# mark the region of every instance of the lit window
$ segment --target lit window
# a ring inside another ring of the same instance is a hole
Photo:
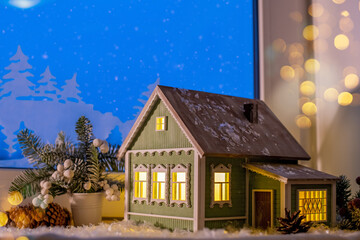
[[[215,172],[214,175],[214,201],[228,201],[229,199],[230,186],[229,181],[229,173],[227,172]]]
[[[166,129],[166,117],[164,116],[162,117],[157,117],[156,120],[156,131],[165,131]]]
[[[147,188],[147,172],[135,172],[135,188],[134,195],[135,193],[135,198],[146,198]]]
[[[298,192],[299,206],[299,210],[301,211],[300,215],[305,215],[306,219],[303,220],[310,221],[326,221],[327,219],[327,191],[325,190],[299,190]]]
[[[165,184],[165,176],[166,176],[165,172],[153,172],[153,181],[152,198],[154,199],[158,199],[165,200],[165,193],[166,189]]]
[[[186,199],[186,172],[173,172],[172,179],[172,200],[179,201],[185,201]]]

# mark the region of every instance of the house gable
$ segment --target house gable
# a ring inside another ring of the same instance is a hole
[[[158,99],[154,104],[146,117],[145,121],[141,124],[137,133],[128,149],[129,150],[161,149],[174,148],[188,148],[193,146],[191,144],[175,120],[172,115],[166,107],[162,100]],[[156,131],[156,121],[157,117],[165,117],[166,121],[166,127],[164,131]]]

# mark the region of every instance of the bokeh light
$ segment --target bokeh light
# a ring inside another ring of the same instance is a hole
[[[16,205],[14,206],[21,204],[23,200],[23,197],[21,193],[17,191],[16,191],[9,193],[8,198],[8,202],[12,205]]]
[[[304,46],[300,43],[294,43],[290,45],[289,48],[289,52],[300,52],[302,55],[304,52]]]
[[[307,117],[303,115],[298,115],[296,118],[296,124],[299,128],[304,129],[310,128],[312,124],[311,125],[311,120]]]
[[[17,238],[15,239],[17,240],[29,240],[29,238],[25,236],[21,236]]]
[[[337,4],[341,4],[345,2],[345,0],[332,0],[333,2]]]
[[[347,18],[341,18],[339,22],[339,27],[343,32],[347,33],[352,31],[354,27],[354,24],[352,20],[351,19],[346,17]]]
[[[335,102],[338,98],[339,93],[338,92],[335,88],[328,88],[324,93],[324,99],[329,102]]]
[[[315,84],[313,82],[309,81],[303,81],[305,82],[301,83],[300,87],[300,91],[303,95],[308,96],[310,96],[314,94],[316,89]]]
[[[286,43],[283,39],[279,38],[275,40],[274,40],[272,44],[273,49],[278,52],[281,52],[282,53],[286,51]]]
[[[306,72],[307,72],[311,74],[317,73],[320,69],[320,64],[318,60],[314,59],[308,59],[305,63],[305,68]]]
[[[349,89],[353,89],[357,87],[359,83],[359,78],[356,74],[352,73],[351,73],[347,75],[344,80],[345,87]]]
[[[310,116],[315,115],[317,111],[317,109],[316,105],[312,102],[309,102],[305,103],[302,107],[302,111],[305,115]]]
[[[311,41],[316,39],[317,37],[318,39],[319,33],[319,29],[314,25],[310,25],[306,26],[303,30],[303,37],[307,40]]]
[[[298,11],[292,11],[294,12],[290,12],[289,17],[294,21],[300,23],[303,21],[303,17],[301,13]]]
[[[288,60],[291,65],[302,65],[304,62],[304,58],[302,54],[300,52],[296,51],[293,51],[289,53],[289,55]]]
[[[6,225],[8,221],[8,217],[6,213],[2,212],[0,212],[0,227],[2,227]]]
[[[341,34],[337,35],[334,39],[334,45],[337,49],[342,50],[344,50],[348,48],[349,44],[349,40],[347,36],[343,34]]]
[[[341,12],[341,15],[345,17],[348,17],[350,15],[348,11],[346,10],[345,10]]]
[[[312,3],[308,8],[308,13],[313,17],[319,17],[323,14],[324,10],[323,6],[319,3]]]
[[[281,67],[280,71],[280,75],[282,79],[286,81],[290,81],[294,79],[295,75],[295,71],[294,70],[291,66],[286,65],[282,67]]]
[[[349,74],[354,73],[352,74],[357,74],[357,69],[355,67],[351,66],[348,66],[344,68],[343,71],[343,75],[344,77],[348,75]]]
[[[305,73],[304,69],[299,65],[295,64],[290,66],[294,69],[295,73],[295,79],[302,79]]]
[[[343,106],[347,106],[351,104],[353,99],[353,97],[351,93],[347,92],[344,92],[340,93],[338,97],[338,101],[339,105]]]

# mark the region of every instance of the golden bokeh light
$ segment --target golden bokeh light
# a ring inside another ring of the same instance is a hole
[[[283,39],[279,38],[275,40],[274,40],[272,44],[272,47],[274,51],[278,52],[282,52],[282,53],[286,51],[286,43]]]
[[[310,96],[314,94],[316,89],[315,84],[313,82],[309,81],[303,81],[305,82],[301,83],[300,87],[300,91],[303,95],[308,96]]]
[[[305,115],[310,116],[315,115],[317,111],[317,109],[316,105],[312,102],[309,102],[305,103],[302,107],[302,111]]]
[[[311,120],[307,117],[303,115],[298,115],[296,118],[296,124],[299,128],[304,129],[310,128],[311,126]]]
[[[350,15],[348,11],[346,10],[345,10],[341,12],[341,15],[345,17],[348,17]]]
[[[331,27],[327,24],[323,23],[324,24],[319,24],[318,28],[319,32],[319,38],[321,38],[326,39],[330,37],[332,33],[332,31]]]
[[[15,239],[17,240],[29,240],[29,238],[25,236],[21,236],[17,238]]]
[[[21,193],[17,191],[15,191],[8,194],[8,202],[12,205],[16,205],[14,206],[21,204],[23,200],[23,197]]]
[[[290,45],[289,48],[289,52],[300,52],[302,55],[304,52],[304,46],[300,43],[294,43]]]
[[[335,102],[338,98],[339,93],[338,92],[335,88],[328,88],[324,93],[324,99],[329,102]]]
[[[308,13],[313,17],[319,17],[323,14],[324,10],[323,6],[319,3],[312,3],[308,8]]]
[[[347,33],[352,31],[354,27],[354,23],[353,22],[350,18],[344,17],[345,18],[341,18],[339,22],[339,27],[343,32]]]
[[[352,74],[357,74],[357,69],[355,67],[351,66],[346,66],[348,67],[345,67],[343,71],[343,75],[344,77],[348,75],[349,74],[354,73]]]
[[[337,4],[341,4],[345,2],[345,0],[332,0],[333,2]]]
[[[288,60],[291,65],[302,65],[304,62],[304,58],[302,54],[300,52],[296,51],[293,51],[289,53],[289,55]]]
[[[305,72],[304,69],[299,65],[295,64],[290,66],[294,69],[295,73],[295,79],[302,79],[304,76]]]
[[[310,25],[306,26],[303,30],[303,37],[307,40],[311,41],[316,39],[317,37],[318,39],[319,33],[319,29],[314,25]]]
[[[338,101],[339,105],[343,106],[347,106],[351,104],[353,100],[353,97],[351,93],[347,92],[344,92],[340,93],[338,97]]]
[[[303,17],[301,13],[298,11],[294,11],[290,13],[289,16],[293,21],[300,23],[303,21]]]
[[[280,75],[282,79],[286,81],[290,81],[294,79],[295,75],[295,71],[294,70],[291,66],[286,65],[282,67],[281,67],[280,71]]]
[[[325,53],[328,49],[328,44],[326,40],[320,39],[316,39],[313,43],[314,50],[318,53]]]
[[[337,35],[334,39],[334,45],[337,49],[342,50],[344,50],[348,48],[349,44],[349,40],[347,36],[343,34],[341,34]]]
[[[349,89],[353,89],[357,87],[359,83],[359,78],[356,74],[352,73],[351,73],[347,75],[344,80],[345,87]]]
[[[305,63],[305,68],[306,72],[307,72],[311,74],[317,73],[320,69],[320,64],[318,60],[314,59],[308,59]]]
[[[8,221],[8,217],[6,213],[2,212],[0,212],[0,227],[2,227],[6,225]]]
[[[299,108],[303,108],[301,107],[306,103],[311,101],[312,100],[308,97],[305,97],[303,96],[299,98],[298,103]]]

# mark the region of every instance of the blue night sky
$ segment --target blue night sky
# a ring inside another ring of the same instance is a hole
[[[19,44],[25,56],[29,56],[28,63],[33,66],[29,71],[35,76],[27,78],[36,85],[47,66],[56,78],[57,88],[61,89],[67,79],[71,79],[75,73],[82,101],[93,106],[93,110],[103,113],[110,112],[122,122],[133,120],[143,103],[139,99],[148,100],[145,93],[158,78],[161,85],[213,92],[252,98],[253,94],[253,37],[252,0],[226,1],[204,0],[199,1],[181,0],[176,1],[160,0],[155,1],[83,0],[1,0],[0,5],[0,79],[10,71],[3,69],[11,63],[10,59],[16,52]]]

